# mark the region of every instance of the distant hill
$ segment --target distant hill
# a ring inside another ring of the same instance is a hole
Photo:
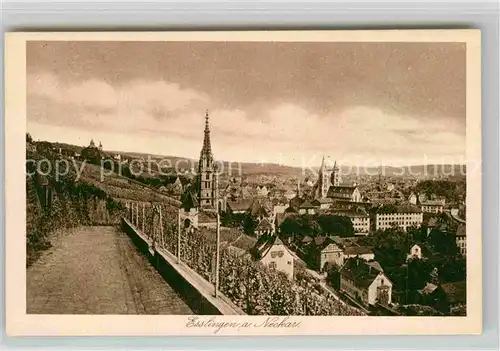
[[[462,171],[465,175],[465,165],[414,165],[401,167],[389,166],[366,167],[366,168],[354,166],[350,167],[345,165],[341,166],[342,175],[352,174],[367,175],[378,176],[376,175],[389,176],[424,176],[426,173],[428,178],[437,177],[441,175],[460,175]],[[303,174],[301,167],[288,166],[269,163],[249,163],[247,162],[239,164],[235,162],[223,161],[225,171],[231,168],[231,174],[237,175],[240,165],[242,174],[251,175],[257,175],[262,174],[292,177],[301,177]],[[106,150],[105,154],[120,154],[126,157],[147,159],[148,156],[155,160],[168,159],[173,166],[178,162],[181,168],[186,169],[191,166],[197,168],[198,160],[176,156],[152,154],[135,152],[129,152]],[[69,144],[59,143],[52,143],[53,147],[58,147],[75,152],[80,152],[84,147]],[[320,165],[313,170],[317,171]]]

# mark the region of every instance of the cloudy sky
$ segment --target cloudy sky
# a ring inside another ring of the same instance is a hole
[[[101,140],[105,149],[191,157],[198,158],[203,137],[205,109],[209,109],[212,135],[212,148],[216,158],[233,161],[272,162],[299,166],[305,163],[319,163],[323,154],[346,164],[392,164],[463,163],[465,155],[465,45],[460,43],[271,43],[205,42],[29,42],[27,46],[27,94],[28,130],[35,139],[66,142],[86,146],[91,138]]]

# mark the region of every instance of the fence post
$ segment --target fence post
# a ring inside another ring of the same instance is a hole
[[[136,223],[135,225],[138,230],[139,224],[139,204],[137,201],[136,206]]]
[[[142,232],[145,233],[145,203],[143,203],[142,210]]]
[[[181,219],[180,214],[181,208],[179,208],[178,211],[178,225],[177,223],[178,231],[178,235],[177,254],[177,261],[178,265],[180,263],[181,245]]]
[[[160,229],[160,245],[163,249],[164,247],[164,232],[162,216],[162,206],[161,203],[159,207]]]

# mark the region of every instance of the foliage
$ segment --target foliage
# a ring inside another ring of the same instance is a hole
[[[323,291],[321,287],[304,273],[296,272],[295,281],[289,280],[282,272],[271,270],[252,259],[250,255],[235,251],[228,245],[221,245],[220,255],[220,291],[235,304],[248,314],[255,315],[361,315],[361,312],[336,300],[329,294]],[[205,235],[202,231],[196,230],[187,231],[183,229],[181,236],[181,260],[208,281],[213,283],[216,245],[212,235]],[[166,205],[161,208],[167,215],[163,215],[163,238],[158,240],[171,254],[177,255],[177,224],[174,216],[167,214],[171,213],[170,206]],[[150,225],[146,225],[146,231],[149,236],[156,230]],[[147,207],[147,222],[152,223],[151,210]]]
[[[439,197],[444,197],[447,202],[458,202],[464,198],[466,191],[466,185],[465,181],[432,180],[426,180],[418,183],[415,187],[415,191],[419,193],[424,193],[427,197],[431,197],[433,195]]]
[[[324,235],[353,236],[354,234],[354,229],[351,221],[348,217],[333,215],[309,215],[305,214],[303,215],[299,215],[287,217],[280,226],[280,233],[282,237],[299,236],[297,237]]]
[[[349,217],[345,216],[327,215],[318,215],[316,220],[320,227],[322,233],[327,234],[332,234],[342,236],[354,236],[354,228],[352,222]]]

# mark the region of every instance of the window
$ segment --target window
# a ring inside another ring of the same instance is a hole
[[[276,266],[276,262],[273,262],[269,263],[269,268],[272,269],[276,269],[277,265]]]
[[[292,264],[292,261],[288,261],[287,264],[290,265]]]

